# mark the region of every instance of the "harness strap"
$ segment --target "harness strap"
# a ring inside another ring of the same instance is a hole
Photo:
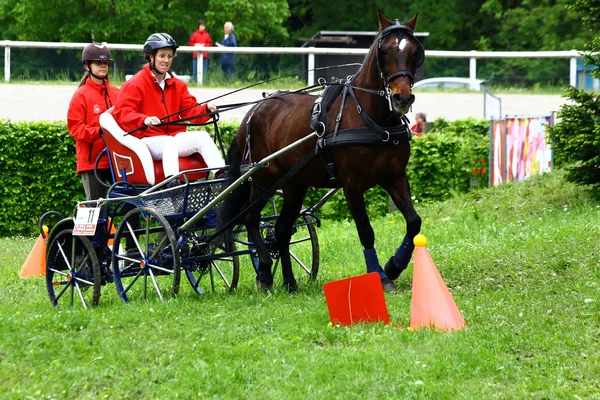
[[[338,132],[342,117],[346,99],[348,91],[348,86],[344,86],[341,103],[340,110],[336,118],[336,122],[333,135],[336,136]]]
[[[379,132],[374,132],[370,127],[356,128],[352,128],[341,130],[337,136],[332,134],[327,135],[320,139],[323,148],[332,148],[352,146],[377,145],[386,144],[397,144],[410,142],[412,136],[410,129],[404,124],[398,126],[382,128],[384,134],[383,138]]]

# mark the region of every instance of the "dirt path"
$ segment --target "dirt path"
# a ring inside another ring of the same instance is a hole
[[[45,120],[50,121],[65,120],[69,103],[77,84],[66,85],[4,84],[0,84],[0,119],[9,119],[17,121],[34,121]],[[436,118],[444,118],[448,120],[462,119],[468,117],[483,118],[483,93],[416,93],[416,101],[413,107],[413,112],[425,112],[430,121]],[[544,115],[557,110],[567,100],[558,95],[501,95],[502,101],[502,114],[507,115],[528,115],[533,116]],[[262,98],[263,90],[246,90],[215,101],[218,105],[251,101]],[[189,91],[200,101],[207,100],[230,91],[230,89],[211,89],[193,88]],[[223,113],[221,117],[226,120],[233,119],[241,120],[250,107],[243,108]],[[412,112],[408,117],[414,121]]]

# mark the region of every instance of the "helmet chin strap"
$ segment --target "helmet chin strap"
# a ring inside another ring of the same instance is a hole
[[[90,75],[95,78],[99,80],[103,81],[104,84],[105,80],[106,82],[107,76],[106,76],[103,78],[96,75],[92,72],[92,68],[89,62],[88,61],[87,67],[88,65],[88,69],[87,70]]]

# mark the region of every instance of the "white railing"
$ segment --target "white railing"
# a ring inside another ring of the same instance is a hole
[[[201,47],[181,46],[177,51],[187,52],[229,53],[244,54],[289,54],[308,55],[308,85],[314,85],[315,54],[366,55],[369,49],[339,48],[287,47]],[[469,66],[469,78],[476,78],[477,59],[482,58],[566,58],[570,59],[570,73],[569,82],[571,86],[576,86],[577,69],[576,60],[582,56],[582,52],[576,50],[564,51],[536,51],[513,52],[503,51],[498,52],[464,51],[450,51],[426,50],[425,57],[450,58],[466,58],[470,60]],[[4,47],[4,82],[10,82],[11,48],[77,49],[82,50],[88,43],[37,42],[0,40],[0,47]],[[142,51],[144,45],[130,44],[108,44],[112,50],[133,50]],[[198,63],[198,82],[202,84],[202,63]]]

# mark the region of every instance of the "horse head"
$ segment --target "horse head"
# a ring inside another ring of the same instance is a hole
[[[416,98],[412,93],[412,87],[414,83],[416,69],[424,62],[424,48],[420,42],[414,35],[418,14],[407,22],[402,23],[397,20],[393,21],[386,18],[379,9],[379,26],[380,32],[378,36],[375,55],[379,74],[383,82],[384,89],[391,98],[394,111],[401,114],[407,113]]]

